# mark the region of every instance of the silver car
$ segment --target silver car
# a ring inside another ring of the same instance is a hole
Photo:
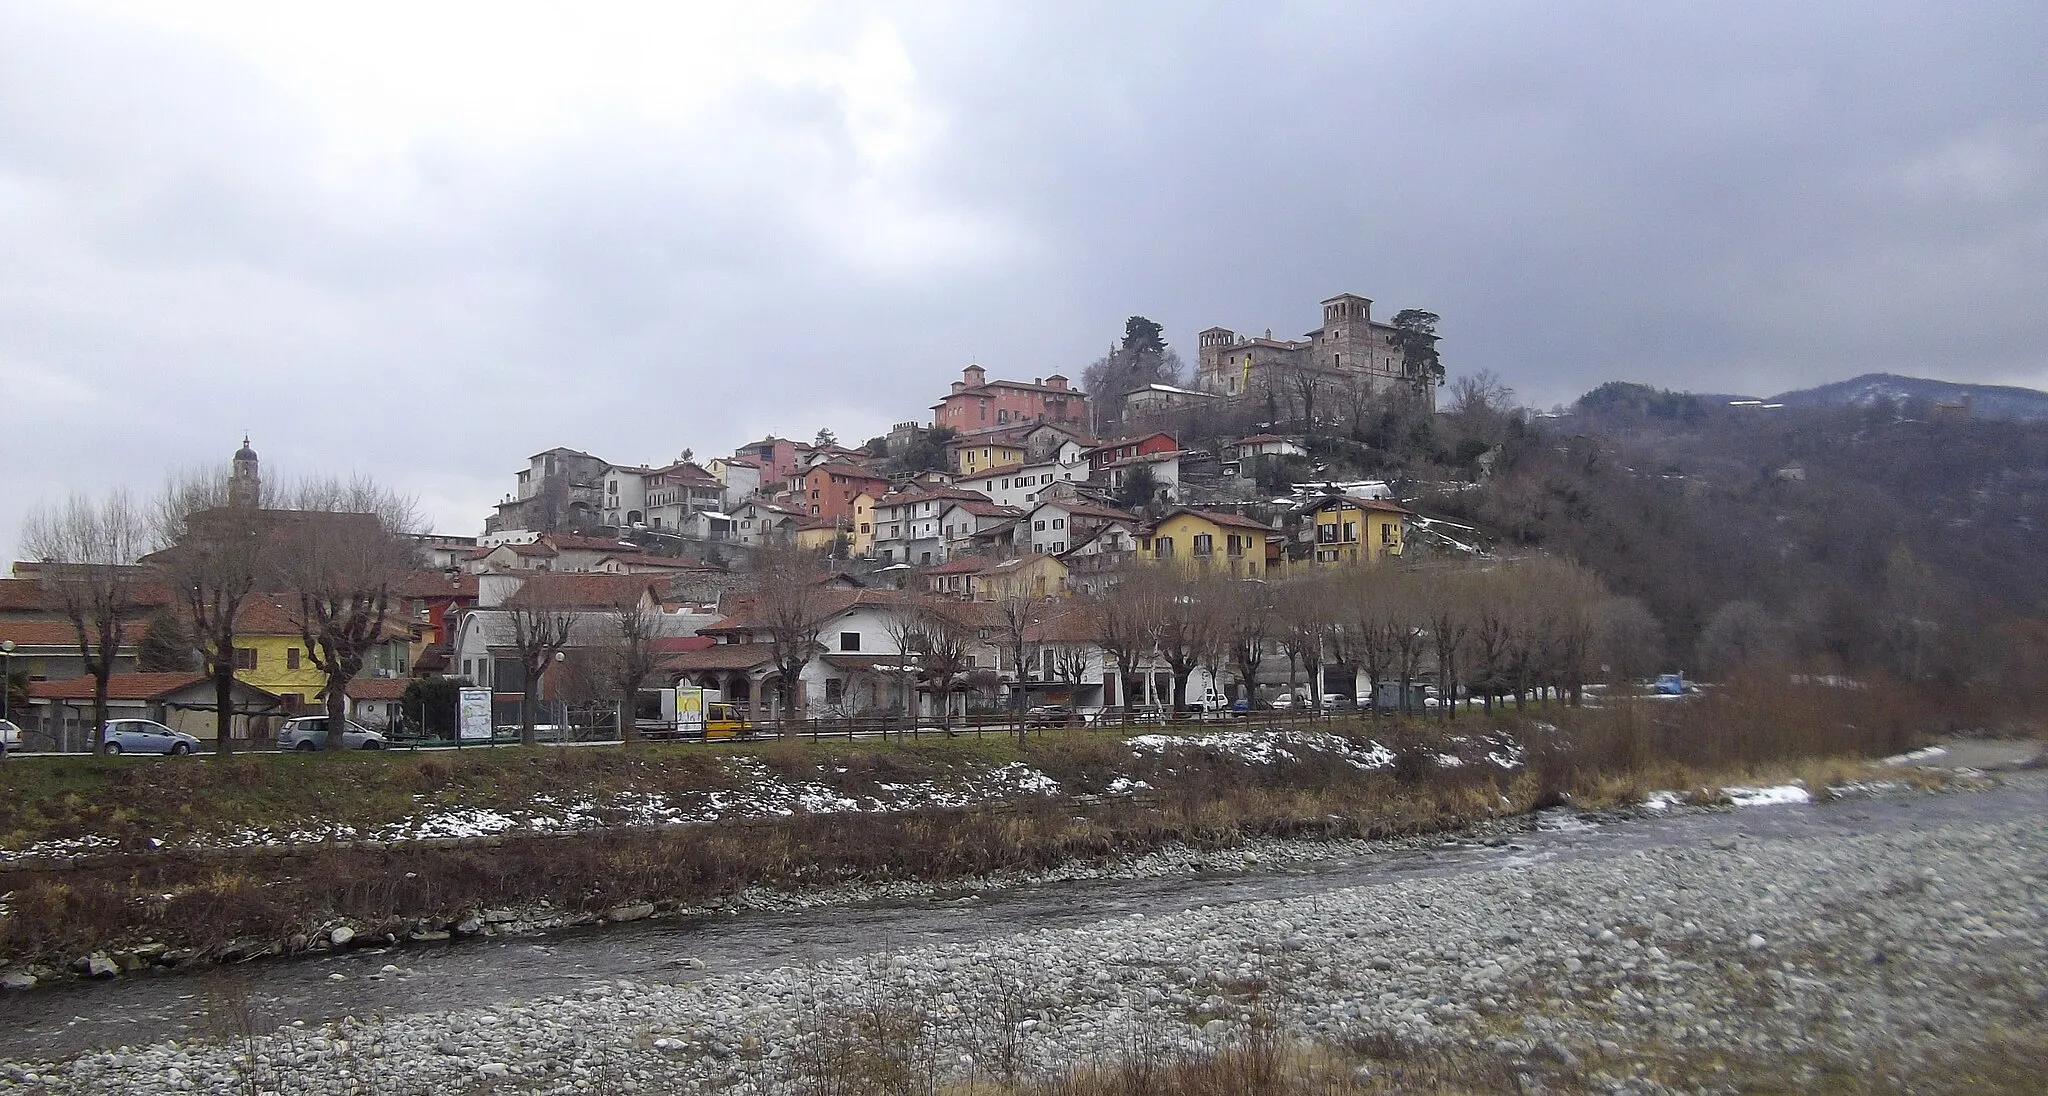
[[[327,744],[327,717],[323,715],[297,717],[287,721],[280,730],[277,739],[277,748],[283,750],[313,751],[325,748]],[[388,740],[380,733],[363,727],[348,720],[343,733],[343,747],[349,749],[381,750],[387,748]]]
[[[18,725],[6,719],[0,719],[0,752],[11,752],[18,751],[22,745],[22,732]]]
[[[103,727],[100,748],[104,754],[145,753],[184,755],[196,752],[200,745],[199,739],[149,719],[125,718],[110,720]]]

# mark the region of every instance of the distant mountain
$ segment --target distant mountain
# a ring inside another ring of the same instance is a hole
[[[1774,396],[1768,402],[1807,407],[1867,407],[1881,400],[1938,403],[1959,403],[1968,398],[1974,418],[2018,422],[2048,422],[2048,392],[2018,387],[1959,383],[1878,373]]]

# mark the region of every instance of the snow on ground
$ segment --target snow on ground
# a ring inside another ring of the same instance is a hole
[[[1726,787],[1719,790],[1729,804],[1736,807],[1748,807],[1812,803],[1812,794],[1803,784],[1795,784],[1755,787]],[[1654,811],[1663,811],[1685,803],[1688,797],[1683,791],[1659,790],[1647,794],[1643,806]]]
[[[668,795],[631,791],[617,793],[602,800],[541,794],[521,808],[494,808],[439,804],[415,796],[415,811],[407,818],[365,830],[340,823],[319,827],[260,827],[151,840],[152,847],[220,849],[269,848],[337,841],[389,842],[486,837],[505,833],[564,834],[611,828],[680,825],[810,814],[875,813],[958,807],[1025,796],[1056,796],[1064,793],[1056,780],[1017,761],[929,781],[875,784],[872,794],[853,794],[817,781],[781,778],[758,758],[741,755],[721,759],[728,779],[739,787],[683,791]],[[112,838],[88,834],[78,838],[37,842],[21,849],[0,850],[0,864],[28,859],[112,851],[120,845]],[[1121,791],[1143,787],[1143,782],[1129,782]]]
[[[1949,752],[1947,748],[1940,746],[1930,746],[1886,758],[1881,763],[1892,766],[1913,764],[1944,756]]]
[[[1358,769],[1368,771],[1390,767],[1394,761],[1393,751],[1378,742],[1356,740],[1328,732],[1312,731],[1278,731],[1269,733],[1222,733],[1194,736],[1147,734],[1126,739],[1126,744],[1135,751],[1163,753],[1186,749],[1208,750],[1235,756],[1248,763],[1261,765],[1300,760],[1298,751],[1319,752],[1339,756]]]

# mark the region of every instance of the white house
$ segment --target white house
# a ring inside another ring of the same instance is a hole
[[[1019,464],[989,469],[958,481],[959,487],[977,491],[1001,506],[1026,508],[1036,503],[1042,490],[1056,482],[1085,482],[1089,477],[1089,465],[1085,458],[1077,457],[1068,463]],[[1079,444],[1068,441],[1066,446],[1079,451]]]
[[[1102,528],[1113,525],[1122,528],[1127,541],[1137,528],[1137,519],[1129,513],[1091,501],[1061,498],[1042,502],[1033,507],[1021,521],[1015,539],[1019,554],[1057,554],[1065,552]]]

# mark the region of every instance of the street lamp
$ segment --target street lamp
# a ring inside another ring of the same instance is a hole
[[[9,718],[9,704],[11,697],[11,657],[17,645],[11,640],[0,640],[0,665],[4,665],[4,669],[0,669],[0,721]]]

